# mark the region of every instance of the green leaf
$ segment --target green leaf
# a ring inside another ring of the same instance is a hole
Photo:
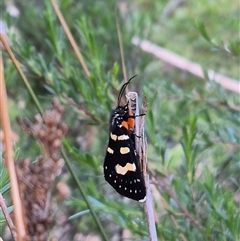
[[[211,42],[211,39],[208,34],[206,30],[206,28],[203,22],[199,21],[198,22],[197,20],[196,25],[201,34],[207,41]]]

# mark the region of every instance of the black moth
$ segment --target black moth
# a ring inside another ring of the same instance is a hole
[[[129,129],[128,123],[134,123],[134,117],[129,110],[128,103],[124,106],[120,106],[121,98],[126,88],[126,87],[135,76],[133,76],[129,81],[124,84],[121,89],[119,93],[118,100],[118,105],[112,112],[110,119],[110,128],[109,141],[107,149],[103,168],[104,170],[104,176],[107,182],[121,195],[140,202],[144,202],[146,199],[146,190],[144,181],[139,165],[138,157],[135,149],[134,138],[133,133]]]

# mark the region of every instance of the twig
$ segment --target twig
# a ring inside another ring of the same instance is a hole
[[[158,58],[185,71],[187,71],[203,79],[205,78],[204,73],[201,66],[198,64],[190,61],[180,56],[161,47],[146,40],[141,40],[137,37],[135,37],[131,40],[133,44],[138,46],[144,51],[152,54]],[[240,82],[236,80],[223,75],[217,73],[213,70],[208,70],[207,73],[210,79],[214,80],[215,81],[221,85],[226,89],[237,93],[240,93]]]
[[[26,236],[26,232],[24,224],[22,205],[19,190],[14,162],[14,155],[11,140],[10,141],[11,131],[10,122],[8,113],[6,88],[4,78],[3,71],[4,71],[3,67],[2,58],[2,53],[0,50],[0,117],[3,131],[4,135],[4,140],[6,151],[5,156],[7,169],[8,169],[11,186],[11,194],[13,202],[14,210],[14,216],[16,223],[16,228],[18,237],[18,241],[23,241],[25,236]]]
[[[139,111],[138,94],[135,92],[128,92],[126,96],[129,102],[129,105],[134,116],[139,116]],[[138,118],[135,118],[135,133],[136,137],[139,137],[141,133],[140,132],[140,118],[136,117]],[[140,144],[140,138],[135,138],[135,146],[136,150],[139,150]]]
[[[155,224],[153,203],[151,190],[150,187],[149,176],[147,172],[147,141],[144,132],[144,115],[141,119],[140,128],[141,144],[140,149],[142,152],[143,173],[145,179],[146,191],[146,197],[145,210],[147,217],[149,233],[150,237],[150,241],[156,241],[158,240],[157,235],[156,228]],[[146,110],[143,112],[146,113]]]
[[[2,213],[3,211],[4,216],[9,228],[12,235],[15,241],[17,241],[17,238],[16,229],[8,212],[7,207],[3,198],[2,194],[0,192],[0,206],[2,209]]]
[[[139,122],[139,117],[137,117],[135,119],[136,149],[138,152],[139,156],[140,164],[142,164],[143,174],[145,180],[146,192],[146,196],[145,211],[147,219],[149,233],[150,241],[158,241],[155,223],[154,212],[153,210],[152,197],[150,186],[149,177],[146,170],[147,170],[147,154],[146,150],[147,148],[147,144],[146,139],[144,133],[144,115]],[[135,116],[139,116],[138,100],[138,96],[136,92],[130,92],[126,95],[129,101],[131,109],[133,112]],[[145,107],[143,115],[147,112]]]

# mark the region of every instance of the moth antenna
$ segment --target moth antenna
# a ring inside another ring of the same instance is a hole
[[[123,84],[119,92],[118,99],[118,106],[120,106],[121,99],[125,91],[127,86],[133,78],[137,76],[138,75],[135,75],[131,77],[127,82]]]

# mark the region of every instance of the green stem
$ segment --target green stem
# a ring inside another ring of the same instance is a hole
[[[99,229],[101,234],[102,234],[103,240],[108,241],[108,239],[102,225],[101,224],[96,214],[87,198],[87,197],[81,184],[73,169],[67,156],[63,147],[61,148],[61,152],[64,158],[66,164],[68,168],[68,169],[77,185],[80,192],[87,206],[90,211],[93,218]]]

